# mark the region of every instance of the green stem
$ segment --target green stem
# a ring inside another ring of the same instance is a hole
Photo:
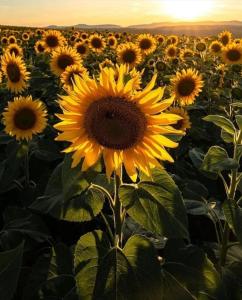
[[[100,214],[103,219],[104,222],[107,228],[111,241],[112,241],[114,237],[109,223],[107,219],[103,213],[102,211]]]
[[[115,230],[114,245],[117,247],[121,247],[122,245],[122,206],[119,197],[118,192],[119,194],[119,189],[121,182],[120,178],[116,173],[114,176],[114,186],[115,190],[114,199],[114,224]]]
[[[226,221],[223,233],[222,243],[220,255],[220,267],[221,267],[225,266],[228,248],[229,237],[230,231],[229,225]],[[227,201],[234,202],[235,198],[237,184],[238,170],[239,169],[236,169],[231,171],[231,175],[230,186],[228,193]],[[233,159],[237,161],[238,160],[237,153],[238,145],[240,145],[242,137],[242,131],[240,131],[238,135],[239,136],[236,136],[234,144],[234,148]]]

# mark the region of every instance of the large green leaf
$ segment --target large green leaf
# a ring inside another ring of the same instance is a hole
[[[71,158],[68,154],[65,159],[64,162],[57,166],[52,175],[47,185],[44,197],[38,198],[31,207],[32,208],[51,215],[56,218],[65,219],[63,220],[78,222],[89,221],[99,214],[103,207],[104,201],[104,197],[101,192],[93,189],[89,189],[91,183],[95,181],[99,176],[99,169],[94,168],[82,173],[80,165],[75,168],[71,168]]]
[[[3,300],[7,299],[10,300],[13,298],[17,285],[21,267],[23,252],[24,244],[22,243],[16,248],[12,250],[0,253],[0,299]]]
[[[212,146],[208,151],[203,161],[202,167],[201,167],[204,171],[217,174],[222,171],[225,170],[237,169],[239,166],[238,162],[231,158],[229,158],[228,154],[225,149],[222,148],[218,146]]]
[[[104,233],[100,231],[95,231],[82,236],[76,245],[74,262],[76,274],[76,278],[80,299],[87,300],[141,300],[161,300],[161,291],[160,268],[153,245],[145,238],[141,236],[134,236],[129,239],[123,250],[115,248],[111,248],[108,240]]]
[[[220,283],[220,277],[212,263],[205,254],[202,249],[192,245],[187,246],[178,241],[174,240],[169,240],[166,245],[164,252],[165,263],[163,267],[164,269],[175,277],[177,281],[194,295],[197,297],[200,292],[204,292],[208,294],[213,297],[217,297],[217,290]]]
[[[235,128],[233,124],[230,120],[223,116],[217,115],[209,115],[204,118],[203,119],[203,120],[214,123],[214,124],[223,129],[227,132],[231,134],[234,134],[235,132]]]
[[[175,237],[188,238],[187,225],[187,220],[186,211],[180,191],[172,179],[165,170],[157,170],[159,169],[153,171],[152,177],[154,181],[150,182],[145,178],[136,186],[121,186],[120,191],[120,198],[122,203],[127,210],[129,215],[139,224],[143,226],[144,228],[157,234],[163,235],[169,238]]]

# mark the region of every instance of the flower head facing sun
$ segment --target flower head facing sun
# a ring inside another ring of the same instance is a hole
[[[224,48],[223,49],[222,53],[222,57],[225,63],[229,65],[238,64],[242,64],[242,45],[233,43],[234,44],[230,44]]]
[[[148,34],[142,34],[138,36],[136,43],[140,50],[143,55],[148,55],[152,53],[156,50],[157,44],[156,40],[152,35]]]
[[[62,47],[57,49],[56,51],[52,52],[52,55],[50,64],[51,70],[55,75],[59,76],[65,71],[66,67],[77,64],[77,65],[81,64],[82,61],[80,56],[73,48],[66,46],[68,47]]]
[[[117,48],[117,57],[118,61],[122,64],[126,64],[131,68],[135,67],[137,65],[142,62],[142,57],[140,49],[139,50],[138,46],[131,42],[127,42],[129,43],[120,44]]]
[[[89,39],[89,43],[91,50],[97,53],[99,53],[103,52],[103,51],[106,46],[106,44],[103,37],[102,36],[97,34],[92,34],[94,35],[91,35]]]
[[[14,54],[6,53],[2,58],[2,69],[3,73],[7,78],[7,84],[8,88],[11,92],[18,93],[22,92],[23,90],[27,88],[27,82],[29,79],[29,72],[28,72],[25,64],[21,56],[15,56]]]
[[[198,72],[192,69],[187,69],[189,70],[182,70],[181,72],[177,72],[176,74],[171,80],[173,92],[178,102],[182,105],[188,105],[193,103],[201,91],[203,86],[203,81],[201,75],[198,74]]]
[[[59,31],[55,30],[49,30],[45,32],[44,33],[42,39],[44,43],[44,47],[48,53],[49,52],[50,52],[57,49],[58,47],[62,47],[66,41],[62,34]]]
[[[62,121],[54,126],[61,132],[56,139],[60,141],[68,141],[72,144],[65,151],[66,153],[70,152],[74,152],[72,156],[72,167],[77,166],[83,157],[82,171],[86,170],[97,162],[101,156],[103,156],[107,175],[109,178],[114,171],[118,172],[123,163],[129,176],[135,181],[137,177],[137,169],[150,176],[150,170],[155,166],[159,166],[158,160],[167,160],[173,162],[172,158],[164,147],[177,147],[177,144],[164,136],[170,133],[175,133],[182,134],[182,132],[175,129],[169,125],[176,124],[181,118],[180,116],[162,112],[172,104],[173,98],[161,101],[164,89],[160,88],[153,90],[155,84],[156,76],[153,77],[151,81],[144,90],[138,91],[134,90],[133,85],[133,78],[125,82],[124,77],[125,65],[119,68],[118,80],[115,80],[115,70],[112,68],[105,68],[100,71],[99,80],[94,78],[87,81],[83,78],[77,76],[75,79],[74,91],[69,92],[67,96],[61,96],[60,105],[64,113],[57,116]]]
[[[34,134],[41,133],[45,128],[47,124],[47,112],[42,102],[38,100],[32,100],[32,96],[22,97],[15,98],[13,102],[8,102],[8,106],[3,113],[3,122],[5,126],[5,130],[9,135],[14,136],[18,140],[30,140]]]

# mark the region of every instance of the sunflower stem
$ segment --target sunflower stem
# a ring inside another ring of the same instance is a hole
[[[226,263],[226,258],[227,256],[229,239],[230,231],[229,224],[226,222],[223,233],[222,244],[220,254],[220,267],[224,267]],[[229,201],[230,206],[235,200],[236,190],[237,187],[238,169],[236,169],[231,171],[231,176],[230,185],[226,201]],[[237,153],[238,147],[241,143],[242,137],[242,131],[239,131],[239,135],[235,137],[233,159],[239,162],[238,154]]]
[[[117,247],[121,247],[122,245],[122,206],[119,197],[119,190],[121,182],[120,176],[115,173],[114,178],[114,220],[115,234],[114,241],[114,245]]]

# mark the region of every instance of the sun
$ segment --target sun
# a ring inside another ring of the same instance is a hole
[[[192,20],[197,19],[200,17],[208,15],[212,10],[214,6],[214,0],[164,0],[162,4],[162,8],[163,8],[166,14],[167,14],[174,19],[181,20]]]

